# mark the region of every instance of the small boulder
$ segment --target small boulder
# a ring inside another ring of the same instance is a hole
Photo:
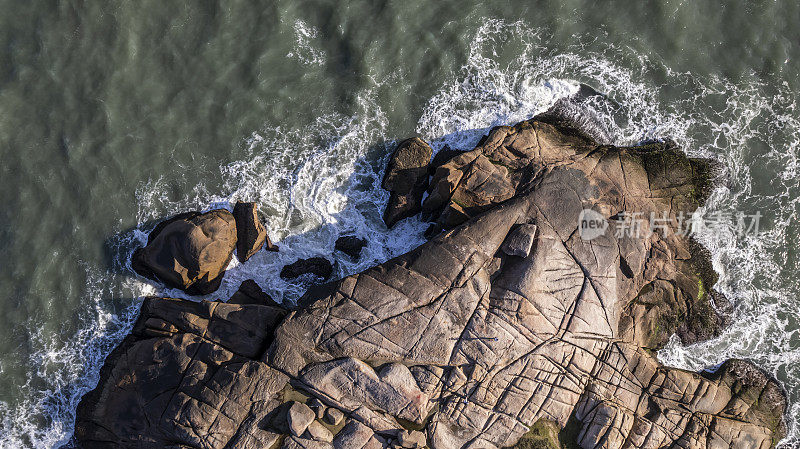
[[[298,402],[293,402],[287,411],[287,423],[291,434],[298,437],[302,435],[315,420],[316,416],[314,412],[305,404]]]
[[[237,234],[236,254],[239,261],[244,262],[257,252],[263,247],[270,251],[278,251],[278,248],[268,238],[266,229],[258,215],[256,203],[252,202],[237,202],[234,207],[233,214],[235,219]]]
[[[135,250],[131,263],[133,269],[140,275],[163,283],[169,287],[181,289],[190,294],[203,295],[216,291],[221,283],[225,270],[231,259],[237,240],[235,220],[231,213],[223,209],[217,209],[206,213],[190,212],[177,215],[157,225],[148,237],[147,246]]]
[[[422,198],[428,186],[428,168],[432,153],[431,147],[421,139],[416,137],[402,141],[391,157],[381,186],[391,193],[383,218],[386,224],[390,228],[399,221],[419,213],[422,209]]]
[[[344,418],[344,414],[341,410],[331,407],[330,407],[325,410],[323,421],[328,424],[333,426],[337,426],[341,423]]]
[[[355,236],[342,236],[337,239],[335,243],[335,249],[341,251],[354,259],[358,259],[364,246],[367,244],[366,239],[362,239]]]
[[[318,419],[322,419],[325,413],[326,409],[325,405],[322,401],[317,398],[312,398],[306,403],[315,413]]]
[[[338,433],[334,439],[333,444],[334,449],[346,449],[359,448],[376,447],[377,440],[373,430],[369,427],[356,420],[349,420],[342,430]]]
[[[284,266],[279,276],[284,279],[293,279],[305,274],[312,274],[327,280],[331,276],[333,269],[331,262],[325,258],[321,257],[313,257],[308,259],[300,259],[291,264]]]
[[[417,449],[425,447],[427,443],[426,435],[424,433],[417,431],[410,431],[404,429],[398,433],[398,442],[401,447],[406,448]]]
[[[320,441],[330,443],[333,439],[333,434],[322,424],[318,421],[313,421],[308,427],[306,432],[311,438],[316,441]]]

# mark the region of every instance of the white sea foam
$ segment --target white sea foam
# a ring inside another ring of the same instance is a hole
[[[288,57],[296,59],[300,62],[307,65],[318,65],[323,63],[325,59],[324,51],[319,49],[313,44],[318,35],[318,30],[314,27],[307,24],[303,21],[299,19],[294,22],[295,45],[293,50],[287,54]]]
[[[619,106],[597,105],[595,112],[608,122],[617,145],[670,136],[694,156],[714,156],[723,161],[730,183],[715,190],[703,213],[758,207],[770,213],[762,236],[739,237],[730,231],[717,234],[703,233],[700,238],[713,251],[714,265],[721,274],[718,288],[736,304],[736,319],[720,338],[684,348],[675,338],[659,355],[665,364],[696,370],[715,365],[729,357],[750,358],[785,382],[791,398],[790,433],[783,447],[800,445],[797,418],[800,414],[800,346],[798,280],[776,279],[787,261],[788,227],[798,219],[798,141],[800,130],[792,97],[784,90],[767,96],[767,87],[756,83],[734,85],[718,79],[697,79],[689,74],[675,73],[646,57],[611,47],[589,50],[578,48],[555,54],[538,32],[521,23],[489,21],[477,31],[466,65],[429,100],[416,130],[438,150],[445,145],[469,150],[489,127],[519,121],[545,110],[559,98],[574,92],[582,81],[609,95]],[[351,117],[325,113],[304,129],[266,128],[248,137],[249,158],[219,168],[222,187],[214,191],[202,184],[195,187],[190,197],[176,201],[167,198],[167,179],[156,179],[138,189],[140,223],[189,209],[227,207],[238,199],[256,201],[268,218],[269,235],[281,245],[280,253],[260,252],[243,265],[234,260],[216,297],[229,297],[243,280],[253,278],[277,300],[294,301],[306,288],[302,283],[282,281],[278,275],[281,266],[300,257],[322,256],[334,258],[337,276],[353,273],[400,254],[422,242],[425,224],[413,217],[386,231],[380,216],[388,195],[379,186],[389,147],[381,142],[402,136],[386,136],[387,122],[382,108],[369,89],[359,97],[359,111]],[[71,435],[77,400],[96,383],[102,359],[129,329],[138,301],[120,315],[111,314],[101,298],[124,298],[156,293],[181,297],[179,290],[157,291],[139,280],[128,279],[120,290],[108,291],[108,274],[89,268],[91,308],[85,317],[87,326],[65,343],[37,339],[40,348],[31,364],[48,388],[38,390],[27,403],[1,408],[0,448],[55,447]],[[332,251],[335,238],[349,233],[369,238],[362,259],[356,262]],[[687,92],[678,99],[666,99],[652,83],[651,71],[665,72],[670,85]],[[145,225],[123,237],[120,247],[130,249],[128,241],[146,241]],[[304,43],[314,39],[314,32],[301,23],[297,25],[299,55]],[[752,170],[776,170],[768,185],[752,176]],[[639,60],[638,69],[629,69],[615,62],[626,58]],[[511,48],[518,53],[509,63],[497,56]],[[316,60],[316,52],[299,58]],[[763,151],[751,150],[754,145],[767,148]]]

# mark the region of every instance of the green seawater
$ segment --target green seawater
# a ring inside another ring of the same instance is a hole
[[[253,278],[274,296],[291,302],[305,287],[283,282],[276,275],[282,265],[300,256],[331,255],[335,237],[348,231],[371,237],[362,261],[337,260],[337,275],[352,273],[409,250],[423,240],[424,224],[414,217],[387,231],[379,219],[387,196],[378,186],[391,141],[417,134],[441,146],[469,149],[487,128],[528,118],[571,92],[577,82],[587,83],[612,98],[620,108],[598,112],[614,132],[615,143],[628,144],[671,136],[691,154],[720,158],[728,180],[712,195],[705,213],[722,218],[722,227],[700,233],[721,275],[719,287],[733,302],[736,316],[720,338],[685,348],[673,341],[659,356],[670,365],[693,369],[709,368],[729,357],[751,358],[783,382],[790,398],[789,435],[782,447],[800,446],[800,225],[800,119],[797,108],[800,79],[800,3],[789,1],[712,2],[708,1],[534,1],[530,2],[312,1],[78,1],[0,0],[0,269],[0,448],[55,448],[70,439],[78,399],[95,385],[102,359],[125,334],[144,294],[173,294],[132,275],[126,260],[156,220],[179,211],[225,207],[237,199],[256,201],[269,220],[270,234],[286,251],[260,255],[230,271],[218,296],[227,297],[243,279]],[[735,215],[763,213],[758,234],[736,235]]]

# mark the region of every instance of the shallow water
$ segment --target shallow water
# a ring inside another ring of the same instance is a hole
[[[752,359],[778,377],[786,387],[791,403],[787,448],[800,446],[800,265],[798,261],[800,201],[797,94],[800,88],[800,7],[793,2],[750,2],[746,5],[719,7],[706,2],[611,2],[603,7],[580,1],[511,4],[392,2],[273,2],[269,6],[246,1],[189,6],[168,2],[101,2],[0,0],[0,192],[5,203],[0,221],[0,448],[56,448],[71,436],[76,402],[95,384],[102,359],[126,332],[144,294],[182,295],[178,291],[161,291],[131,275],[126,258],[156,220],[178,211],[227,207],[237,199],[258,201],[280,253],[261,252],[245,264],[231,267],[217,296],[228,297],[243,279],[253,278],[277,299],[293,301],[305,286],[283,282],[276,274],[283,264],[298,257],[330,255],[337,235],[354,232],[371,238],[360,263],[337,257],[337,274],[350,274],[401,253],[420,243],[425,226],[414,217],[387,231],[379,218],[388,195],[378,187],[391,141],[417,134],[440,147],[471,148],[488,127],[529,118],[585,82],[610,96],[619,107],[599,110],[619,145],[670,136],[692,155],[713,156],[723,161],[727,181],[715,191],[703,214],[724,217],[722,228],[701,230],[701,239],[712,249],[721,289],[735,304],[735,320],[719,339],[683,348],[676,340],[659,355],[669,365],[697,369],[712,366],[731,356]],[[763,213],[759,235],[735,235],[735,212]]]

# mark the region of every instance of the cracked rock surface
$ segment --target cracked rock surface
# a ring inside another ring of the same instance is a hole
[[[675,332],[686,344],[714,336],[724,321],[713,306],[724,299],[712,290],[715,277],[703,249],[678,232],[678,218],[694,211],[709,191],[711,171],[708,161],[690,159],[667,143],[628,148],[600,145],[574,129],[535,118],[510,127],[496,127],[474,150],[458,154],[435,170],[423,210],[443,231],[418,248],[363,272],[311,289],[284,318],[286,311],[266,303],[235,304],[154,298],[146,300],[132,333],[108,356],[97,388],[82,399],[78,412],[75,439],[81,448],[319,448],[354,449],[425,446],[434,449],[494,449],[508,447],[653,448],[770,448],[783,436],[786,398],[778,383],[748,361],[729,360],[713,371],[697,373],[661,366],[653,354]],[[316,399],[345,417],[336,424],[305,413],[314,432],[290,435],[287,409]],[[607,224],[601,235],[584,235],[578,218],[585,209],[592,209]],[[634,233],[623,218],[635,214],[651,232]]]

